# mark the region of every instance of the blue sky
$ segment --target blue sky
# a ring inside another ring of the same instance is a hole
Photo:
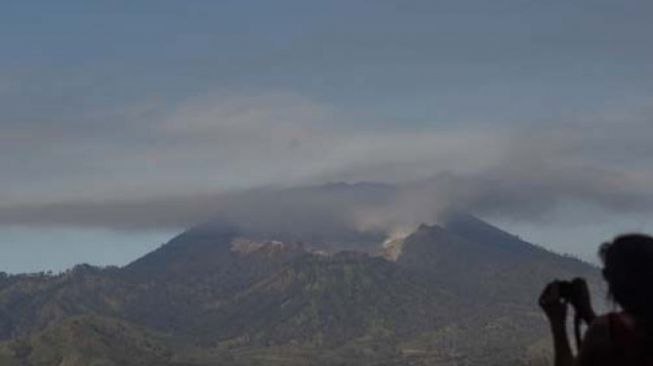
[[[0,8],[0,170],[0,218],[9,217],[0,227],[0,270],[60,269],[81,261],[100,264],[121,263],[158,245],[187,222],[125,230],[108,218],[106,225],[54,219],[48,223],[11,213],[21,208],[63,203],[129,202],[164,196],[188,196],[272,185],[290,186],[338,181],[376,180],[398,183],[423,179],[445,172],[497,186],[486,192],[471,182],[471,207],[521,235],[560,250],[591,257],[597,241],[621,230],[645,230],[650,218],[653,124],[653,48],[649,46],[653,25],[653,4],[649,1],[536,1],[518,0],[478,1],[86,1],[5,1]],[[526,190],[564,205],[528,201],[519,207]],[[493,172],[502,172],[515,195],[507,195]],[[58,254],[27,261],[33,251]],[[538,184],[534,183],[530,169],[538,170]],[[488,192],[495,194],[496,200],[480,199]],[[580,212],[591,220],[573,220]]]

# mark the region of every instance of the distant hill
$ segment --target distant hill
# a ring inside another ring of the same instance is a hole
[[[542,286],[551,279],[584,276],[594,285],[600,282],[597,269],[574,258],[561,256],[525,242],[468,214],[449,214],[440,225],[423,225],[410,235],[385,244],[378,234],[323,232],[313,237],[308,233],[252,231],[224,223],[208,223],[186,231],[158,249],[124,267],[103,269],[82,265],[60,275],[21,275],[0,277],[0,362],[4,365],[244,365],[544,365],[550,348],[545,321],[534,302]]]
[[[123,366],[152,365],[171,366],[175,364],[171,360],[172,351],[162,336],[158,336],[123,321],[95,316],[79,316],[66,319],[56,325],[37,332],[25,339],[19,339],[7,342],[0,346],[0,362],[3,366],[36,365],[41,366],[64,365],[119,365]]]

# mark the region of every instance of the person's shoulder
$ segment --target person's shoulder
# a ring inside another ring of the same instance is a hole
[[[611,318],[615,316],[616,313],[609,313],[602,315],[598,316],[594,319],[590,325],[590,328],[602,329],[610,326]]]
[[[600,316],[594,319],[590,325],[584,336],[578,359],[576,364],[582,366],[603,364],[609,357],[612,349],[610,333],[610,329],[611,315]]]
[[[584,341],[588,346],[594,346],[599,347],[603,349],[607,346],[611,344],[611,326],[612,318],[615,314],[609,313],[610,314],[603,315],[596,318],[594,320],[589,326],[585,334]]]

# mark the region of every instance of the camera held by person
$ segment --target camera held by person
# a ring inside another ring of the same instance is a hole
[[[591,304],[590,295],[586,281],[582,278],[576,278],[570,281],[555,281],[554,284],[557,285],[559,297],[565,302],[571,305],[579,318],[587,324],[589,324],[595,319],[595,314]]]

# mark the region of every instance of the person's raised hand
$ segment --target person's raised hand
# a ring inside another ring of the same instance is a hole
[[[546,286],[539,297],[539,304],[552,324],[559,325],[564,325],[567,314],[567,303],[560,296],[559,284],[558,281],[553,281]]]
[[[591,298],[588,286],[586,281],[582,278],[576,278],[572,280],[572,287],[574,291],[573,297],[570,300],[581,318],[588,324],[592,322],[596,316],[591,304]]]

